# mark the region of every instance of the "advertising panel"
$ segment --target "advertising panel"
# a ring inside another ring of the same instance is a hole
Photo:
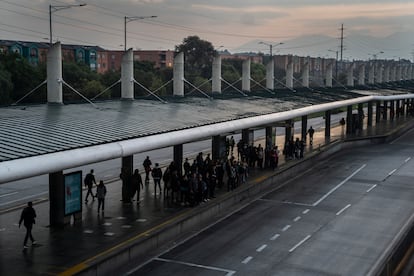
[[[64,175],[64,180],[65,202],[64,200],[65,206],[64,208],[65,212],[65,216],[73,214],[82,211],[82,171],[78,171]]]

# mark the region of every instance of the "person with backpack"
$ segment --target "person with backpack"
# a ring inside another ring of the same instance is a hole
[[[143,163],[143,165],[145,172],[145,184],[147,185],[149,182],[149,175],[151,171],[151,167],[152,163],[149,157],[150,156],[146,156],[146,158]]]
[[[94,202],[95,198],[92,191],[93,185],[94,183],[96,186],[96,182],[94,174],[94,170],[92,169],[91,168],[90,173],[87,174],[84,180],[85,187],[87,187],[87,193],[85,199],[85,204],[89,203],[88,202],[88,198],[90,194],[91,195]]]
[[[96,192],[96,196],[98,200],[98,215],[101,207],[102,207],[102,213],[104,213],[105,202],[105,198],[107,191],[106,187],[105,186],[103,181],[101,179],[97,187]]]

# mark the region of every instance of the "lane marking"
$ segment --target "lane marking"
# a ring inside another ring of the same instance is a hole
[[[294,222],[296,222],[300,220],[301,218],[302,217],[298,216],[294,219]]]
[[[30,199],[43,195],[50,193],[47,191],[48,192],[44,192],[37,194],[28,196],[14,200],[3,203],[0,204],[0,206],[2,206],[10,204],[24,200],[29,199]]]
[[[390,176],[398,170],[396,169],[392,170],[389,174],[388,172],[388,176]]]
[[[83,231],[83,232],[87,234],[91,234],[95,231],[88,229],[87,229]]]
[[[355,175],[360,171],[367,165],[365,164],[364,164],[345,179],[343,181],[333,188],[327,193],[323,196],[317,201],[313,204],[313,206],[317,206],[318,205],[330,195],[338,189],[348,181]]]
[[[301,203],[288,201],[283,201],[283,203],[288,204],[296,205],[301,206],[308,206],[310,207],[314,205],[312,204]]]
[[[106,232],[105,231],[104,236],[110,236],[108,237],[113,236],[116,234],[112,232]]]
[[[276,234],[269,239],[273,241],[276,240],[280,235],[280,234]]]
[[[249,262],[254,258],[250,256],[246,257],[241,263],[246,264]]]
[[[302,214],[307,214],[310,210],[311,209],[307,209],[303,211]]]
[[[309,235],[307,236],[297,244],[289,250],[290,253],[297,249],[297,248],[307,241],[311,236],[312,235]]]
[[[349,204],[347,205],[335,214],[338,216],[339,215],[351,206],[351,204]]]
[[[17,192],[13,192],[11,193],[0,195],[0,199],[2,197],[13,195],[19,193]]]
[[[281,230],[284,232],[288,230],[291,226],[292,225],[287,225]]]
[[[406,163],[411,160],[411,157],[409,157],[405,160],[405,164]]]
[[[265,244],[256,249],[257,252],[260,252],[264,250],[267,246],[267,244]]]
[[[366,191],[368,193],[376,187],[377,187],[377,184],[374,184],[373,186]]]
[[[166,259],[157,257],[158,258],[154,258],[154,260],[165,262],[178,264],[195,267],[201,268],[218,271],[225,272],[226,272],[226,276],[230,276],[235,274],[236,272],[236,271],[225,269],[217,267],[208,266],[202,265],[186,262],[179,261]]]

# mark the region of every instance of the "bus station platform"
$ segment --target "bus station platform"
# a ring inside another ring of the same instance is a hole
[[[97,212],[97,200],[83,204],[82,221],[67,225],[63,228],[49,228],[49,202],[45,200],[33,203],[37,214],[36,223],[33,228],[33,235],[37,243],[33,245],[29,242],[29,248],[23,250],[23,241],[25,233],[25,228],[18,225],[21,212],[25,205],[0,211],[0,275],[74,275],[105,259],[114,257],[119,252],[132,244],[138,243],[142,240],[159,233],[171,225],[177,223],[187,216],[193,216],[200,211],[217,206],[217,202],[228,199],[230,193],[236,194],[241,187],[228,193],[226,185],[217,192],[217,197],[194,207],[188,207],[170,203],[163,200],[163,194],[155,194],[152,180],[141,192],[141,200],[139,204],[135,201],[130,204],[122,204],[121,199],[121,181],[117,180],[107,184],[107,193],[105,201],[105,213]],[[277,141],[280,151],[279,167],[275,170],[251,168],[246,186],[258,183],[292,167],[298,163],[302,163],[311,168],[312,161],[305,164],[309,158],[329,149],[330,145],[337,144],[347,140],[356,141],[378,139],[384,141],[388,136],[413,126],[412,119],[407,117],[391,121],[383,121],[379,123],[371,130],[364,130],[356,135],[347,136],[341,126],[332,126],[330,140],[325,139],[323,128],[315,131],[313,146],[307,144],[304,159],[286,161],[283,157],[282,150],[284,141],[278,137]],[[149,248],[147,258],[157,249]],[[179,236],[170,238],[172,243]],[[83,196],[87,194],[85,190]],[[264,141],[255,141],[259,143]]]

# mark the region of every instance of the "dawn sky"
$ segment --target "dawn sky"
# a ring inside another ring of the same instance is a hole
[[[124,16],[157,16],[157,18],[134,21],[127,24],[127,46],[136,49],[172,49],[189,35],[197,35],[201,38],[210,41],[217,48],[222,47],[231,51],[237,50],[268,52],[268,46],[257,44],[256,48],[244,49],[239,47],[251,41],[264,41],[270,43],[276,43],[290,40],[305,35],[325,35],[332,38],[329,44],[339,45],[340,27],[343,22],[345,29],[345,36],[364,35],[383,37],[396,33],[413,33],[414,19],[414,1],[358,0],[257,0],[253,1],[235,0],[186,1],[182,0],[87,0],[81,1],[61,0],[57,1],[35,0],[0,0],[0,39],[49,42],[49,3],[55,6],[82,3],[88,6],[60,10],[52,13],[53,31],[53,41],[59,40],[64,43],[98,45],[108,49],[123,49],[124,39]],[[414,49],[414,38],[409,45],[400,45],[405,49]],[[289,45],[285,43],[283,50],[287,52]],[[371,52],[383,50],[378,47]],[[407,57],[412,57],[412,53],[407,53]],[[364,44],[363,40],[354,43]],[[397,42],[394,51],[399,47]]]

